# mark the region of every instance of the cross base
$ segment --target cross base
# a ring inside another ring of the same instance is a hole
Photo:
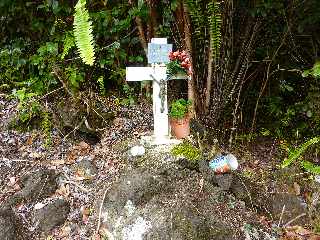
[[[152,145],[150,146],[159,145],[170,145],[182,143],[182,141],[177,139],[173,139],[168,136],[157,137],[153,135],[154,136],[143,136],[141,137],[141,141],[143,144]]]

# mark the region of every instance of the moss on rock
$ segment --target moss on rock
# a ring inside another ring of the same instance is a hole
[[[171,151],[171,153],[175,156],[181,156],[185,158],[190,161],[195,162],[199,161],[201,159],[202,155],[201,151],[188,142],[183,142],[183,143],[176,145]]]

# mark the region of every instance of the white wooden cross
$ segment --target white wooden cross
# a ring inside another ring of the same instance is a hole
[[[153,38],[148,46],[148,61],[151,65],[151,67],[126,67],[126,81],[136,81],[153,80],[153,105],[154,127],[154,135],[153,144],[165,144],[169,143],[169,124],[168,117],[167,94],[167,79],[166,68],[165,63],[169,62],[169,53],[172,49],[172,45],[167,43],[167,38]],[[165,90],[164,94],[161,90]]]

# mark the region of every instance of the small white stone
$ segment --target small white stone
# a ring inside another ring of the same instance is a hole
[[[320,183],[320,175],[315,175],[314,180],[316,181],[314,182]]]
[[[142,146],[135,146],[131,148],[130,151],[131,156],[141,156],[145,154],[145,148]]]
[[[40,202],[36,204],[35,203],[34,209],[36,210],[41,209],[46,205]]]
[[[102,212],[101,217],[103,223],[108,222],[108,212],[106,211],[104,212]]]
[[[11,186],[15,184],[16,182],[16,178],[14,177],[10,177],[9,180]]]

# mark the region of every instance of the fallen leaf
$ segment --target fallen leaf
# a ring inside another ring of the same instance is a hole
[[[9,180],[8,186],[9,184],[9,186],[13,186],[16,182],[16,178],[14,177],[10,177]]]
[[[80,181],[85,180],[89,180],[93,178],[93,176],[91,176],[85,173],[86,172],[82,169],[78,169],[75,174],[75,180]]]
[[[42,158],[41,157],[42,155],[41,154],[36,152],[33,152],[29,154],[29,157],[36,159]]]
[[[76,159],[77,156],[75,152],[70,152],[67,157],[65,161],[65,164],[73,164],[76,160]]]
[[[31,136],[27,139],[26,144],[28,145],[32,145],[33,141],[33,136]]]
[[[297,196],[301,194],[301,189],[300,185],[296,182],[295,181],[293,185],[295,193]]]
[[[78,151],[78,153],[77,151],[78,155],[82,155],[87,153],[89,152],[91,148],[90,145],[83,141],[81,142],[72,149]]]
[[[68,198],[68,197],[70,194],[70,189],[69,184],[65,184],[67,185],[62,185],[60,188],[56,190],[56,194],[60,195],[66,198]]]
[[[90,145],[83,141],[77,145],[72,148],[69,152],[67,157],[65,161],[65,164],[73,164],[79,156],[84,155],[90,152],[91,148]]]
[[[86,149],[90,148],[90,145],[83,141],[79,143],[78,146],[82,149]]]
[[[63,159],[59,160],[53,160],[52,159],[51,164],[56,166],[63,165],[66,163]]]
[[[90,214],[90,209],[86,207],[81,207],[82,221],[86,224],[88,223],[88,219]]]

